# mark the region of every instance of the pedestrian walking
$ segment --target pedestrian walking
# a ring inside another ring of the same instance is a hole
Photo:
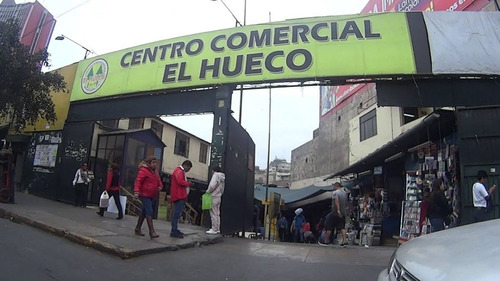
[[[187,180],[186,173],[189,172],[192,167],[191,161],[185,160],[182,165],[176,168],[173,172],[171,178],[171,186],[170,190],[171,194],[171,201],[174,206],[173,214],[171,224],[171,230],[170,237],[177,238],[183,238],[184,234],[178,228],[178,222],[184,208],[185,204],[187,200],[187,189],[195,184]]]
[[[303,231],[303,225],[306,221],[304,216],[303,213],[303,208],[299,208],[295,210],[295,216],[292,222],[291,227],[291,232],[293,235],[293,240],[295,243],[299,242],[303,242],[303,234],[302,229]]]
[[[84,208],[86,207],[87,197],[88,184],[89,184],[91,180],[90,179],[88,170],[87,163],[83,163],[80,168],[76,171],[73,182],[73,186],[75,191],[75,200],[74,207],[79,206]]]
[[[140,163],[139,168],[134,187],[134,198],[139,199],[142,203],[142,208],[135,230],[135,235],[144,236],[141,229],[144,219],[146,219],[149,230],[149,235],[151,239],[159,237],[159,236],[154,229],[152,216],[153,214],[153,206],[155,205],[159,191],[164,187],[160,179],[157,169],[157,159],[153,156],[148,156],[145,160]]]
[[[319,240],[318,243],[322,245],[328,245],[330,240],[330,236],[334,229],[340,230],[342,235],[342,242],[338,243],[342,247],[346,247],[348,243],[347,242],[347,236],[345,226],[345,219],[347,212],[346,208],[348,201],[348,195],[339,182],[334,183],[334,191],[332,194],[332,211],[326,216],[325,221],[325,226],[326,230],[325,237],[323,241]]]
[[[120,200],[120,178],[119,167],[117,163],[112,163],[110,168],[111,168],[107,175],[106,187],[105,188],[109,196],[113,198],[116,206],[118,210],[118,217],[115,219],[119,220],[123,218],[123,211],[122,206]],[[96,213],[103,218],[104,211],[108,208],[102,208]]]
[[[212,208],[210,209],[211,227],[212,228],[205,232],[208,234],[220,234],[220,212],[221,198],[224,192],[225,186],[225,175],[222,171],[220,167],[217,165],[212,168],[213,174],[206,192],[212,195]]]

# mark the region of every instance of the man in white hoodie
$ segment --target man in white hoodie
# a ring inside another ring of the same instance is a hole
[[[212,169],[213,174],[210,182],[206,192],[212,195],[212,207],[210,210],[211,223],[212,227],[210,230],[206,231],[207,234],[220,234],[220,212],[221,198],[224,191],[225,185],[225,175],[219,166],[214,166]]]

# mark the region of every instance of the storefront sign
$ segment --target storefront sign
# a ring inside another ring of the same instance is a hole
[[[71,101],[90,99],[130,93],[160,91],[175,89],[192,88],[231,83],[253,83],[338,76],[347,77],[378,75],[410,75],[416,72],[406,14],[356,15],[302,19],[275,23],[241,27],[187,36],[143,45],[100,56],[80,62],[78,68],[72,93]]]

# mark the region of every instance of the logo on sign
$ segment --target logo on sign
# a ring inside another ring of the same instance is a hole
[[[104,83],[106,79],[108,72],[108,66],[107,62],[103,59],[97,59],[90,64],[85,70],[82,76],[81,84],[83,92],[87,94],[92,94],[96,92]]]

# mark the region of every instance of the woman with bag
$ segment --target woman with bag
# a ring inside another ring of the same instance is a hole
[[[219,166],[214,166],[212,169],[213,174],[210,182],[206,192],[207,193],[212,195],[212,206],[210,210],[211,226],[212,226],[210,230],[206,231],[207,234],[220,234],[220,213],[221,197],[223,194],[225,186],[225,175]]]
[[[135,229],[135,235],[144,236],[141,229],[144,219],[146,219],[149,230],[149,235],[151,239],[159,237],[159,236],[154,229],[152,216],[153,214],[153,208],[159,192],[164,187],[157,171],[157,159],[153,156],[148,156],[145,160],[141,162],[134,187],[134,198],[139,199],[142,203],[142,207],[141,214],[138,218],[137,225]]]
[[[90,179],[86,163],[83,163],[80,168],[76,171],[75,176],[73,181],[73,185],[75,190],[75,207],[79,206],[85,209],[86,205],[87,190]]]
[[[120,200],[120,176],[118,167],[118,163],[111,163],[111,170],[107,173],[106,192],[108,193],[109,197],[113,197],[116,206],[118,210],[118,215],[117,220],[121,220],[123,217],[123,211]],[[97,214],[102,217],[103,217],[106,207],[101,207]]]

